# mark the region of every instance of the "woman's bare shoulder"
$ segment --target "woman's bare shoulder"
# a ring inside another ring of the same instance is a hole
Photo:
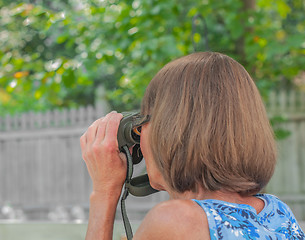
[[[138,230],[135,235],[134,239],[210,239],[209,235],[209,231],[207,218],[204,211],[198,204],[191,200],[170,200],[161,203],[157,205],[152,209],[149,212],[144,219]]]

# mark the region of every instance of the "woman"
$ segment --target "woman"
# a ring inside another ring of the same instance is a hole
[[[133,239],[303,239],[305,236],[288,206],[272,195],[258,194],[266,185],[272,176],[276,162],[276,153],[274,137],[261,98],[253,80],[241,65],[229,57],[218,53],[205,52],[192,54],[173,61],[160,70],[150,83],[143,98],[141,113],[143,117],[150,116],[150,121],[142,126],[140,145],[146,164],[151,187],[169,192],[171,200],[158,204],[148,213]],[[90,198],[90,209],[87,239],[111,239],[115,212],[126,174],[126,159],[120,155],[116,138],[118,126],[123,115],[113,112],[94,122],[80,139],[83,156],[93,183],[93,191]]]

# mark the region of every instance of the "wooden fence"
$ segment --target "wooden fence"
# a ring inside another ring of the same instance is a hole
[[[105,110],[89,106],[84,108],[56,110],[43,113],[29,113],[19,116],[0,118],[0,207],[7,205],[23,209],[32,218],[45,218],[48,212],[60,206],[65,209],[70,209],[74,206],[80,206],[87,210],[89,203],[88,201],[91,190],[91,182],[85,164],[82,159],[79,142],[80,137],[91,123],[98,118],[106,114]],[[132,217],[136,219],[143,214],[157,202],[166,197],[164,194],[156,194],[155,196],[141,199],[130,197],[127,202],[127,207]],[[135,174],[142,172],[145,167],[144,163],[135,169]]]
[[[0,120],[0,129],[2,130],[0,134],[0,179],[0,205],[10,204],[11,206],[18,207],[32,212],[46,210],[59,205],[64,206],[77,204],[82,205],[86,203],[91,186],[89,180],[84,164],[81,159],[81,155],[79,145],[79,138],[85,130],[87,125],[96,117],[94,109],[91,107],[42,113],[29,113],[14,117],[7,116],[6,118]]]
[[[296,91],[288,92],[283,91],[277,93],[273,92],[271,93],[267,102],[266,103],[267,110],[270,117],[278,116],[281,115],[284,121],[276,126],[290,133],[290,135],[284,139],[277,141],[278,149],[278,161],[274,176],[272,178],[266,189],[267,192],[272,193],[278,196],[290,206],[298,219],[305,220],[305,92],[294,92]]]
[[[84,163],[81,158],[79,139],[89,125],[96,119],[106,113],[106,109],[89,106],[85,108],[57,110],[43,113],[28,113],[13,117],[9,116],[0,119],[0,208],[8,203],[12,206],[24,209],[29,212],[40,212],[60,206],[68,208],[75,206],[81,206],[87,209],[89,196],[91,189],[91,183]],[[278,141],[279,153],[278,163],[275,174],[266,191],[277,195],[287,202],[295,212],[298,219],[305,220],[305,113],[305,94],[282,92],[278,94],[272,94],[266,104],[270,116],[283,115],[288,119],[280,126],[292,132],[290,136],[284,140]],[[148,197],[142,198],[129,197],[127,201],[128,212],[132,219],[141,218],[155,203],[168,198],[165,193],[159,193]],[[144,169],[144,162],[136,169],[135,175]]]

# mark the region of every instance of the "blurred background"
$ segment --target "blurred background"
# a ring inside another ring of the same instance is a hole
[[[20,1],[0,0],[0,224],[0,239],[44,239],[84,239],[88,212],[91,183],[80,153],[79,138],[91,122],[112,110],[127,111],[139,109],[141,99],[150,80],[164,64],[178,57],[197,51],[216,51],[224,53],[242,63],[255,80],[265,102],[268,114],[276,135],[279,149],[278,163],[274,177],[264,191],[278,196],[291,206],[299,222],[305,221],[305,27],[305,0],[223,0],[219,1],[205,0],[124,0],[36,0]],[[167,199],[167,194],[159,193],[145,198],[135,198],[131,196],[127,199],[127,211],[135,229],[147,210],[158,202]],[[114,239],[124,239],[124,232],[118,207]],[[141,163],[136,170],[136,174],[145,171],[145,164]]]

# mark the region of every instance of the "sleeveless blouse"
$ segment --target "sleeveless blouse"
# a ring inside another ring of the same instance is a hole
[[[202,207],[206,214],[208,222],[211,240],[222,239],[227,240],[250,239],[248,240],[262,239],[266,240],[299,239],[305,239],[304,233],[300,227],[289,207],[275,196],[268,194],[257,194],[256,196],[264,201],[265,205],[262,211],[258,214],[252,206],[244,204],[236,204],[214,199],[200,200],[193,199],[198,205]]]

